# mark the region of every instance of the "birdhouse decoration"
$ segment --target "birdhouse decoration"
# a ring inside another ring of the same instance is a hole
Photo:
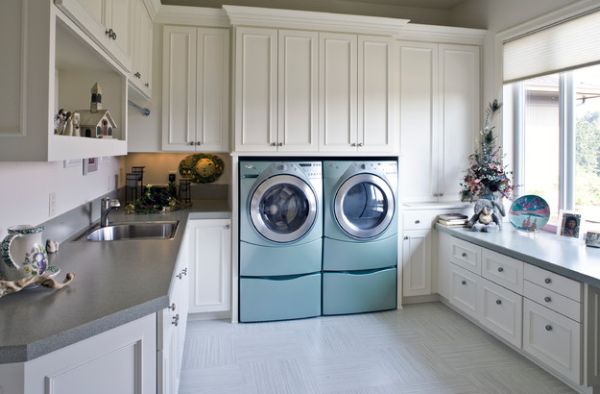
[[[96,82],[91,89],[91,93],[90,112],[94,113],[99,111],[102,110],[102,92],[101,88],[97,82]]]
[[[94,138],[113,138],[113,133],[117,126],[108,110],[98,110],[97,112],[81,110],[80,113],[80,130],[82,136]]]

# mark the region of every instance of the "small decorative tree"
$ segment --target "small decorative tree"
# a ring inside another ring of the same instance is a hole
[[[503,159],[500,146],[496,147],[496,139],[494,135],[494,131],[495,127],[494,122],[495,115],[499,112],[502,106],[496,99],[487,108],[484,121],[484,127],[480,132],[479,145],[475,152],[469,156],[469,162],[470,164],[463,181],[460,185],[462,189],[460,193],[462,201],[475,201],[481,199],[497,200],[503,197],[510,199],[512,196],[513,187],[509,176],[511,172],[506,171],[506,167],[503,163]]]

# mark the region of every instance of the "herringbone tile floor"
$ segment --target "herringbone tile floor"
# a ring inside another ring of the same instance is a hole
[[[360,315],[329,317],[283,322],[251,324],[232,324],[222,321],[193,321],[189,323],[185,349],[180,394],[203,393],[362,393],[463,393],[494,394],[498,393],[549,394],[572,393],[572,390],[450,309],[439,303],[404,306],[404,310]]]

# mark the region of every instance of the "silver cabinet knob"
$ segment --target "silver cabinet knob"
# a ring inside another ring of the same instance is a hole
[[[198,141],[194,144],[196,144],[198,146],[202,145],[202,142]]]
[[[141,79],[141,74],[140,72],[136,72],[134,75],[136,78]]]
[[[277,143],[273,142],[269,144],[271,145],[269,146],[277,146]]]
[[[175,325],[173,326],[178,326],[179,321],[180,317],[178,313],[177,315],[172,317],[172,321],[171,324]]]
[[[145,87],[149,87],[150,85],[147,81],[144,85]]]
[[[352,147],[356,147],[358,145],[356,143],[352,143],[350,144]]]
[[[548,331],[552,331],[553,329],[553,327],[552,326],[548,324],[548,325],[545,326],[545,330]]]
[[[544,296],[544,300],[546,303],[550,303],[552,301],[551,297],[547,296],[545,298]]]
[[[110,38],[112,38],[113,30],[112,28],[108,28],[110,29],[105,30],[105,35],[106,35]]]
[[[195,142],[191,141],[193,142],[189,142],[188,145],[193,146],[195,145]]]
[[[420,224],[420,220],[415,220],[414,223],[416,224]]]
[[[225,229],[228,229],[226,230],[230,229],[230,225],[228,223],[226,226],[225,224]]]
[[[405,237],[402,239],[407,240],[410,238],[408,236],[403,236]]]
[[[466,285],[468,283],[464,280],[462,281],[461,282],[462,285]]]
[[[497,299],[496,302],[497,305],[501,305],[502,303],[503,302],[499,299]]]
[[[497,270],[498,272],[502,273],[504,270],[504,268],[502,267],[498,267]]]
[[[183,275],[187,276],[188,270],[187,266],[186,268],[183,269],[182,272]]]
[[[284,145],[282,142],[280,142],[276,145],[280,147]]]
[[[462,252],[461,255],[464,259],[465,258],[468,256],[466,252]]]
[[[363,142],[357,144],[358,147],[362,147],[365,145],[362,143]]]
[[[176,307],[176,305],[177,304],[173,303],[167,308],[171,310],[171,311],[175,311]]]
[[[552,283],[552,279],[551,278],[547,278],[543,281],[547,284],[548,284]]]

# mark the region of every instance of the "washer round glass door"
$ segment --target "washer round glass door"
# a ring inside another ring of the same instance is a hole
[[[392,190],[388,183],[376,175],[363,173],[351,177],[344,181],[337,191],[334,202],[334,212],[336,221],[347,234],[355,238],[365,239],[377,237],[386,230],[393,218],[395,208],[394,195]]]
[[[283,243],[292,242],[302,238],[312,227],[315,221],[317,213],[317,198],[315,193],[309,185],[298,177],[290,175],[277,175],[264,180],[252,193],[250,204],[250,215],[252,223],[260,234],[271,241]]]

